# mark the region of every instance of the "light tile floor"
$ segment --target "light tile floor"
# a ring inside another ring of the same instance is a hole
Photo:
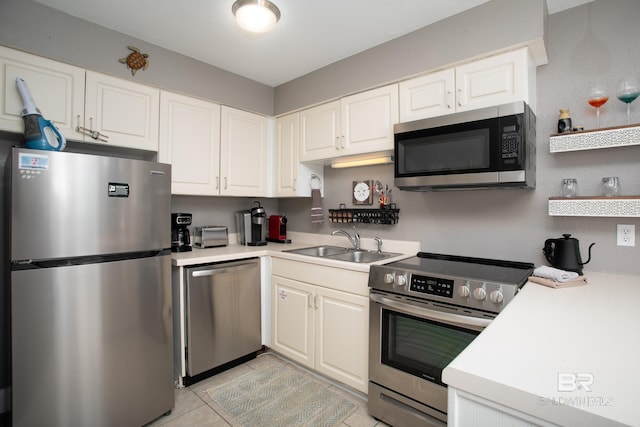
[[[340,427],[383,427],[387,425],[375,419],[368,415],[365,397],[356,392],[350,391],[285,360],[272,353],[267,352],[250,361],[185,388],[175,390],[175,406],[170,415],[163,416],[144,427],[226,427],[231,425],[236,426],[233,420],[226,420],[209,405],[211,399],[205,391],[211,388],[266,364],[272,365],[289,364],[315,380],[323,382],[335,392],[358,405],[357,410],[343,421]]]

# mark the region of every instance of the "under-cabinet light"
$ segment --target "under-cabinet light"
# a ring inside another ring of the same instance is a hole
[[[353,167],[366,166],[388,164],[393,163],[393,156],[386,155],[388,156],[383,156],[364,158],[354,158],[338,159],[332,160],[331,165],[332,168],[342,168]]]

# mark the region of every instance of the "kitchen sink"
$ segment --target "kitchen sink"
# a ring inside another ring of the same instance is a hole
[[[333,259],[340,260],[358,263],[368,263],[377,261],[399,255],[401,254],[396,253],[381,253],[373,251],[357,250],[349,250],[345,253],[339,254],[334,255],[329,258]]]
[[[369,263],[400,255],[399,253],[391,253],[352,249],[343,247],[321,245],[323,246],[318,246],[298,249],[286,250],[282,252],[286,252],[310,256],[332,259],[358,263]]]
[[[349,249],[344,247],[330,246],[322,245],[324,246],[318,246],[298,249],[288,250],[283,251],[287,252],[305,255],[319,257],[326,257],[334,255],[346,253]]]

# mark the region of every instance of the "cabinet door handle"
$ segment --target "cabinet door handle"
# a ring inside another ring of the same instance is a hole
[[[335,139],[335,143],[334,145],[336,150],[339,150],[340,148],[340,137],[338,136],[337,135]]]
[[[314,298],[314,307],[317,311],[318,307],[318,305],[317,298],[318,300],[318,295],[317,294]]]
[[[224,177],[224,188],[226,191],[227,187],[227,177]]]
[[[219,189],[219,176],[216,176],[216,181],[215,188],[216,190]]]
[[[312,294],[311,293],[307,293],[308,297],[308,306],[309,308],[313,308],[314,303],[313,301],[314,299]]]
[[[293,190],[296,191],[297,191],[297,187],[296,189],[297,183],[297,179],[294,178],[293,181]]]

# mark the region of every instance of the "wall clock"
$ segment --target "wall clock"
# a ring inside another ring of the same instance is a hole
[[[373,201],[373,182],[370,180],[365,180],[363,181],[353,181],[353,199],[352,201],[354,205],[371,205]]]

